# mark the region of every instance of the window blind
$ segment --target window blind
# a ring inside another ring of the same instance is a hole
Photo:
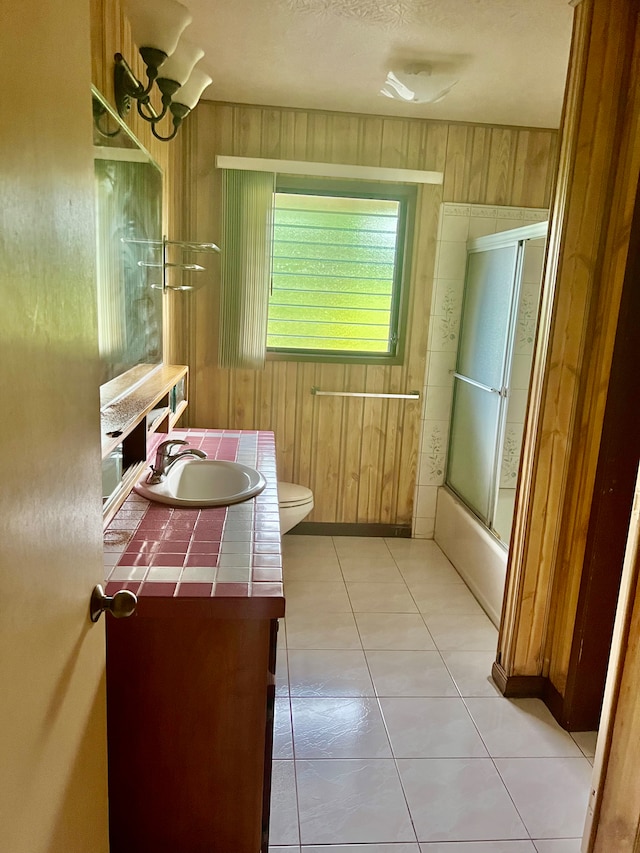
[[[222,170],[222,222],[221,243],[222,247],[220,309],[219,362],[220,367],[249,368],[263,368],[265,363],[269,290],[271,277],[271,252],[272,246],[274,174],[270,173],[233,170]]]

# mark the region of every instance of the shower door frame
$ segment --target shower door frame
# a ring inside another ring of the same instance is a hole
[[[500,396],[495,434],[493,468],[488,499],[488,513],[486,518],[468,503],[468,499],[449,482],[449,473],[451,465],[452,446],[451,435],[449,440],[445,484],[479,520],[501,546],[508,550],[509,540],[503,540],[494,528],[500,487],[499,481],[503,460],[512,367],[523,273],[524,249],[526,241],[548,236],[548,222],[542,222],[473,239],[467,242],[467,263],[456,367],[453,373],[454,381],[463,382]],[[500,388],[493,388],[477,381],[459,371],[460,354],[464,333],[464,317],[468,296],[467,281],[471,254],[516,246],[511,283],[510,303],[503,351]],[[453,428],[456,395],[455,384],[450,424]]]

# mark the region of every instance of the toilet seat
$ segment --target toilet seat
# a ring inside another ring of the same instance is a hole
[[[291,508],[305,505],[313,501],[313,492],[309,489],[298,484],[283,482],[278,482],[278,499],[279,507],[284,508]]]

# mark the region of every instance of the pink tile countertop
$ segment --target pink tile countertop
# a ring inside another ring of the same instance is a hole
[[[207,454],[207,458],[237,461],[256,467],[266,478],[268,484],[261,494],[247,501],[227,507],[186,508],[154,503],[132,492],[107,528],[104,535],[105,593],[112,595],[120,589],[129,589],[137,595],[139,602],[137,611],[140,615],[169,614],[180,601],[180,611],[189,602],[192,610],[203,613],[214,605],[222,612],[234,612],[243,607],[260,615],[282,616],[284,605],[274,437],[272,432],[193,429],[183,429],[159,436],[152,446],[170,437],[180,438]]]

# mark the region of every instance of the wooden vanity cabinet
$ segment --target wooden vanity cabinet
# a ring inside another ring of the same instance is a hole
[[[107,621],[107,695],[109,766],[110,850],[116,853],[268,853],[268,838],[277,622],[277,607],[283,607],[283,600],[152,599],[142,597],[134,617]]]

